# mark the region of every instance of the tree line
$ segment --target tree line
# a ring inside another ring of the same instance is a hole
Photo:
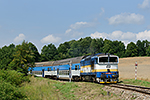
[[[103,40],[102,38],[93,39],[90,37],[85,37],[87,38],[82,38],[78,40],[73,40],[66,42],[60,44],[58,48],[53,44],[51,43],[42,47],[41,53],[38,52],[38,50],[34,44],[30,42],[23,41],[22,44],[16,46],[13,44],[8,45],[10,46],[5,46],[1,48],[0,49],[0,69],[13,69],[23,73],[27,74],[27,69],[30,67],[34,66],[34,62],[51,61],[58,60],[75,57],[79,56],[88,55],[99,53],[108,53],[116,55],[122,58],[122,57],[126,57],[145,56],[150,56],[150,50],[149,41],[145,40],[141,41],[142,40],[138,40],[136,43],[132,42],[131,42],[125,47],[124,43],[120,41],[112,41],[107,39]]]

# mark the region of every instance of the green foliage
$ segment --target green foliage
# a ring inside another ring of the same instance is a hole
[[[7,46],[2,47],[2,49],[0,49],[0,69],[10,69],[8,66],[10,62],[11,62],[14,57],[13,55],[15,50],[15,45],[14,44],[10,44],[7,48]]]
[[[1,100],[12,100],[25,99],[27,97],[23,92],[23,91],[20,87],[23,82],[27,82],[31,81],[29,79],[29,77],[25,77],[22,73],[18,73],[17,71],[11,70],[0,70],[0,96]]]
[[[5,81],[10,83],[15,86],[19,86],[24,82],[29,82],[29,80],[30,82],[29,77],[23,75],[25,74],[18,72],[14,70],[0,70],[0,75],[1,79],[3,79]]]
[[[29,48],[32,52],[33,54],[33,58],[34,62],[39,62],[40,60],[40,55],[35,45],[33,45],[30,41],[29,43]]]
[[[145,56],[146,54],[145,55],[146,51],[146,48],[144,46],[145,43],[140,41],[139,39],[136,44],[138,48],[138,55],[141,56]]]
[[[15,49],[14,58],[10,64],[9,65],[11,68],[25,74],[26,75],[27,75],[29,67],[33,67],[34,65],[34,55],[32,54],[34,54],[30,48],[29,49],[29,44],[27,42],[23,41],[22,44],[23,45],[17,45]]]
[[[0,80],[0,96],[1,100],[16,100],[21,99],[19,100],[24,99],[26,98],[26,95],[18,88],[12,85],[11,84],[4,81]]]
[[[150,50],[149,43],[147,40],[143,40],[143,41],[138,40],[136,44],[132,42],[128,44],[126,50],[124,43],[120,41],[112,41],[107,39],[103,40],[102,38],[93,39],[90,37],[85,37],[87,38],[82,38],[76,41],[77,40],[70,40],[72,41],[62,43],[56,48],[54,44],[51,43],[47,45],[43,46],[43,47],[40,55],[36,47],[33,43],[30,42],[28,43],[24,41],[23,41],[21,45],[14,46],[16,45],[12,44],[8,45],[10,46],[5,46],[1,48],[0,49],[0,69],[11,69],[16,70],[20,72],[25,73],[27,76],[28,68],[30,67],[34,67],[34,62],[44,61],[48,61],[59,60],[74,57],[99,53],[108,53],[116,55],[120,57],[126,57],[145,56],[150,56]]]
[[[106,39],[104,42],[103,51],[104,53],[108,53],[118,55],[120,57],[124,57],[125,49],[124,43],[123,43],[120,41],[111,41]]]
[[[55,60],[55,55],[57,55],[57,50],[55,46],[56,45],[53,45],[52,43],[47,46],[46,45],[42,48],[41,57],[41,61],[46,61]]]
[[[135,45],[136,44],[132,42],[128,44],[127,47],[126,53],[125,53],[127,57],[134,57],[138,55],[138,47]]]

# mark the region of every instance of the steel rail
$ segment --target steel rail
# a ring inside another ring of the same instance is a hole
[[[148,87],[137,86],[133,85],[119,84],[109,84],[111,85],[107,85],[107,86],[119,88],[129,90],[135,91],[141,93],[145,94],[150,95],[150,88]]]

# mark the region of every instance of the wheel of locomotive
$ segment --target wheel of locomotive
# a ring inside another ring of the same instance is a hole
[[[84,76],[81,76],[81,81],[85,81],[85,80]]]
[[[75,77],[75,80],[78,81],[79,81],[79,77]]]
[[[96,80],[94,76],[92,78],[92,82],[95,82]]]

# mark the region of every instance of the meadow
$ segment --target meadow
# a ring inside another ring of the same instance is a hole
[[[108,91],[108,90],[105,86],[105,85],[100,84],[96,83],[86,82],[72,82],[59,80],[54,80],[46,78],[34,77],[33,76],[30,78],[31,82],[27,83],[23,83],[23,85],[22,89],[27,96],[28,99],[31,100],[90,100],[110,100],[122,100],[122,98],[125,98],[121,96],[121,92],[119,93],[118,93],[114,91]],[[129,79],[124,79],[126,80],[121,80],[122,83],[129,84],[140,85],[150,87],[150,82],[146,81]],[[110,92],[109,94],[107,93]]]

